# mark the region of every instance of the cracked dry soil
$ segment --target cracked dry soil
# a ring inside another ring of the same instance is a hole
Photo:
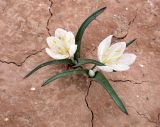
[[[160,73],[160,5],[160,0],[110,0],[65,0],[61,1],[57,0],[0,0],[0,88],[0,127],[159,127],[160,125],[160,85],[159,81]],[[130,70],[126,72],[106,73],[106,76],[115,89],[126,106],[129,113],[128,117],[122,113],[114,103],[105,90],[98,84],[78,75],[61,79],[54,82],[48,87],[40,88],[42,82],[51,76],[65,69],[65,66],[52,66],[43,68],[27,79],[23,79],[26,73],[30,71],[34,66],[50,59],[43,50],[46,46],[46,37],[54,34],[56,27],[61,27],[72,31],[76,34],[77,29],[86,17],[98,8],[103,6],[107,6],[107,10],[92,23],[87,29],[83,38],[82,55],[85,58],[96,58],[97,46],[101,40],[110,34],[115,36],[114,41],[128,41],[137,37],[137,42],[128,48],[126,52],[133,52],[138,56],[135,64],[131,66]],[[35,91],[30,91],[31,87],[35,87]]]

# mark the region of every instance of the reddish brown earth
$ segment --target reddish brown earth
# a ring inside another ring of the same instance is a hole
[[[160,127],[160,40],[160,0],[71,0],[14,0],[0,0],[0,88],[0,127],[93,127]],[[77,29],[86,17],[98,8],[107,6],[107,10],[92,23],[87,29],[83,39],[82,56],[86,58],[96,58],[97,47],[101,40],[110,34],[114,34],[116,42],[123,40],[128,41],[136,37],[138,42],[128,48],[128,52],[134,52],[137,56],[136,64],[132,65],[130,70],[126,72],[109,73],[105,73],[106,75],[124,103],[129,113],[128,116],[122,113],[115,104],[104,89],[98,84],[89,80],[82,76],[74,76],[55,81],[50,86],[42,88],[40,87],[44,80],[57,73],[65,69],[65,66],[52,66],[42,69],[27,79],[23,79],[26,73],[30,71],[34,66],[50,59],[47,55],[44,50],[46,46],[46,38],[49,34],[53,35],[56,28],[61,27],[72,31],[76,34]],[[34,91],[30,90],[32,87],[36,89]]]

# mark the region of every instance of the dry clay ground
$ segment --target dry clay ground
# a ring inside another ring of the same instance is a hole
[[[160,0],[48,0],[0,0],[0,127],[93,127],[160,127],[160,41]],[[133,52],[138,56],[135,64],[131,66],[130,70],[126,72],[108,73],[104,73],[111,83],[126,106],[129,113],[128,116],[122,113],[115,104],[104,89],[98,84],[89,80],[82,76],[74,76],[61,79],[54,82],[49,86],[42,88],[40,87],[44,80],[57,73],[65,70],[65,66],[60,65],[47,67],[42,69],[27,79],[23,79],[25,74],[38,64],[51,59],[46,54],[44,50],[46,46],[46,38],[49,34],[54,35],[55,28],[60,27],[73,31],[75,35],[78,28],[85,18],[97,9],[107,5],[107,10],[94,21],[87,29],[83,38],[82,55],[85,58],[96,58],[97,46],[101,40],[110,34],[115,36],[114,41],[121,41],[123,40],[128,41],[137,37],[137,42],[128,48],[128,52]],[[34,91],[30,90],[32,87],[36,89]]]

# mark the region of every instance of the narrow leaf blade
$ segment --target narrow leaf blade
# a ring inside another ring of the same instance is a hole
[[[115,102],[121,110],[123,112],[126,114],[128,114],[128,113],[124,105],[121,100],[116,93],[112,87],[109,82],[102,73],[98,72],[97,72],[95,76],[96,77],[91,78],[94,80],[99,83],[104,87]]]
[[[78,61],[78,63],[74,66],[78,66],[86,64],[93,64],[99,66],[106,66],[104,64],[96,60],[90,59],[83,59],[79,58]]]
[[[72,61],[69,59],[64,59],[62,60],[54,60],[48,61],[39,65],[36,67],[31,71],[23,78],[25,78],[29,77],[29,76],[41,68],[46,66],[49,65],[63,64],[72,64]]]
[[[130,41],[126,44],[126,48],[127,47],[132,44],[132,43],[136,41],[136,39],[134,39]]]
[[[70,76],[76,74],[81,74],[89,76],[88,75],[88,70],[86,69],[79,69],[75,70],[68,70],[53,76],[43,83],[45,84],[41,85],[44,86],[55,80],[63,77]]]
[[[77,49],[75,56],[76,59],[80,57],[80,49],[82,37],[85,30],[90,23],[98,16],[107,8],[105,7],[104,7],[100,9],[95,12],[91,15],[83,22],[78,31],[75,38],[77,46],[78,46]]]

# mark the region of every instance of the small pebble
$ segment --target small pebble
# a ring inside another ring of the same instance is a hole
[[[145,66],[143,64],[139,64],[139,66],[143,68]]]
[[[33,91],[37,90],[33,87],[29,90]]]
[[[10,119],[6,118],[3,120],[7,122],[7,121]]]

